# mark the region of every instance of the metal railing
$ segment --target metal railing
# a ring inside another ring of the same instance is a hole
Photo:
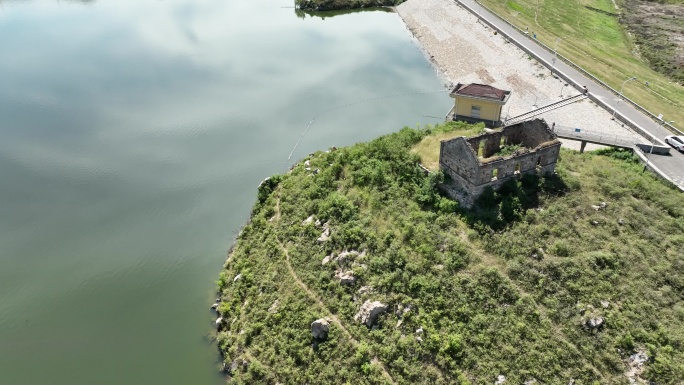
[[[593,143],[625,148],[632,148],[641,142],[638,139],[617,135],[611,135],[581,131],[581,129],[556,125],[553,131],[558,137],[575,140],[591,142]]]
[[[616,90],[601,80],[579,66],[567,58],[556,52],[557,58],[561,60],[571,67],[588,77],[615,95],[620,96],[621,94]],[[530,37],[524,31],[483,4],[479,0],[474,0],[478,5],[507,24],[518,32],[525,36]],[[622,99],[641,112],[645,114],[655,121],[660,122],[660,119],[654,114],[630,99],[622,95]],[[663,121],[663,126],[680,135],[684,135],[684,133],[669,123]],[[554,53],[554,49],[535,39],[529,39],[551,53]],[[458,0],[454,0],[461,5],[469,9],[467,5]],[[478,17],[482,18],[479,14]]]

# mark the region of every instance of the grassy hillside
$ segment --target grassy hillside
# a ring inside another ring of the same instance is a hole
[[[530,33],[534,32],[540,41],[551,47],[555,47],[557,38],[563,39],[557,44],[558,52],[576,63],[614,88],[619,90],[624,80],[634,76],[638,77],[639,81],[628,83],[624,89],[624,94],[656,115],[662,113],[667,120],[674,120],[676,126],[681,129],[684,122],[684,84],[679,80],[674,80],[651,69],[650,64],[657,68],[664,67],[660,60],[671,60],[672,56],[662,59],[668,54],[669,46],[665,47],[656,39],[661,39],[662,35],[657,35],[651,43],[644,44],[645,56],[641,52],[640,47],[635,44],[635,39],[621,23],[619,14],[623,9],[617,10],[612,0],[481,0],[481,2],[523,30],[529,28]],[[636,6],[638,2],[634,0],[614,0],[620,6]],[[644,42],[648,39],[642,34],[636,34],[639,41]],[[670,23],[682,23],[680,18],[666,21]],[[681,7],[682,0],[669,0],[673,4],[677,4]],[[680,74],[675,69],[669,74]],[[669,66],[680,65],[670,61]],[[653,62],[649,63],[649,57]]]
[[[627,384],[628,358],[639,351],[648,357],[644,367],[634,369],[637,377],[667,384],[681,383],[684,378],[684,196],[647,173],[626,153],[610,151],[603,154],[562,151],[557,176],[545,177],[529,176],[483,195],[475,209],[467,212],[435,190],[442,177],[438,172],[426,176],[416,163],[426,147],[417,146],[425,137],[461,130],[472,132],[476,127],[451,124],[420,130],[406,128],[373,141],[329,152],[318,152],[286,174],[274,176],[260,185],[252,219],[240,233],[219,280],[221,322],[218,338],[230,384],[492,384],[501,374],[509,384],[533,383]],[[371,329],[353,318],[365,300],[380,301],[389,307]],[[310,323],[328,316],[330,329],[326,340],[314,340]],[[353,274],[355,281],[350,285],[340,284],[336,270]],[[327,223],[329,240],[319,241]],[[325,256],[338,257],[323,265]],[[338,258],[343,251],[359,252]]]

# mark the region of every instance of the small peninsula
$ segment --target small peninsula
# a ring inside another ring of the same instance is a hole
[[[679,383],[684,376],[684,195],[642,169],[630,151],[609,150],[581,153],[562,149],[554,175],[524,175],[482,195],[469,210],[439,193],[445,176],[436,169],[428,173],[423,165],[435,164],[441,140],[482,133],[483,126],[452,122],[418,129],[405,128],[367,143],[312,154],[283,175],[274,175],[260,184],[251,217],[237,238],[218,280],[217,339],[228,384],[567,384]]]

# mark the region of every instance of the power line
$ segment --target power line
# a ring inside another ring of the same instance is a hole
[[[404,96],[424,94],[429,94],[441,92],[449,92],[449,89],[441,89],[441,90],[406,93],[387,95],[373,98],[354,101],[346,104],[331,107],[315,115],[310,121],[299,137],[287,159],[289,161],[297,147],[300,143],[302,139],[316,119],[320,116],[326,113],[336,110],[349,107],[357,104],[375,101],[390,98]]]

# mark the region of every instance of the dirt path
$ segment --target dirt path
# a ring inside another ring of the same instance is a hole
[[[282,244],[280,240],[276,237],[277,242],[285,255],[286,266],[291,277],[297,284],[309,297],[313,301],[324,311],[327,315],[347,336],[354,345],[358,345],[358,342],[343,325],[337,316],[329,310],[316,294],[308,288],[308,286],[298,277],[291,264],[289,253],[286,247]]]
[[[307,296],[319,306],[330,320],[345,334],[354,347],[358,346],[359,342],[355,339],[341,321],[325,304],[297,275],[290,261],[290,256],[287,248],[276,235],[275,239],[285,256],[285,263],[288,271],[291,277],[296,283],[307,295]],[[377,365],[381,368],[383,376],[392,384],[396,384],[383,363],[375,357],[374,357],[371,363]],[[281,217],[280,204],[280,190],[277,191],[275,222],[279,221]]]

